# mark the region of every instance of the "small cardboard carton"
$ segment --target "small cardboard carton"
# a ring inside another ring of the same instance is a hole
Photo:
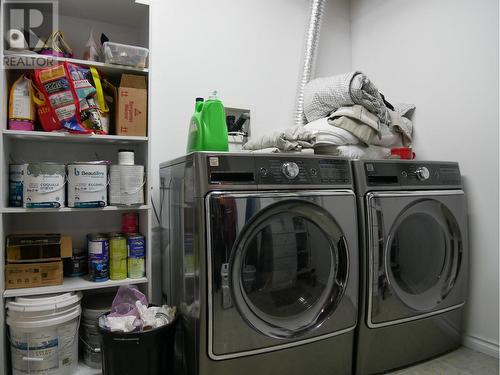
[[[62,261],[58,261],[54,262],[32,263],[7,264],[5,267],[5,289],[27,288],[44,286],[59,285],[63,284],[63,265]]]
[[[71,237],[58,234],[17,234],[7,236],[6,253],[6,261],[9,263],[28,263],[54,261],[72,256],[72,241]]]
[[[119,88],[118,89],[118,103],[116,111],[116,134],[127,136],[146,136],[147,132],[147,88],[146,77],[137,75],[122,74]]]

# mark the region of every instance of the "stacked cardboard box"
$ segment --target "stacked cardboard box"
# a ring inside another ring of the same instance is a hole
[[[5,273],[6,277],[5,284],[5,289],[26,288],[43,286],[58,285],[63,284],[63,267],[62,258],[72,257],[72,238],[58,234],[23,234],[21,235],[11,235],[7,237],[6,252],[6,260]]]

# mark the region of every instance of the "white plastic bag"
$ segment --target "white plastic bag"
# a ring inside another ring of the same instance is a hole
[[[102,61],[102,46],[97,42],[96,41],[93,34],[94,30],[93,27],[90,32],[89,38],[85,46],[83,59],[85,60],[94,61]]]

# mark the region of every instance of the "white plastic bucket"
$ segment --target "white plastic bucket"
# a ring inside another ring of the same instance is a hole
[[[68,165],[68,207],[83,208],[105,207],[107,204],[107,189],[108,181],[107,166],[102,164],[92,164],[79,163]]]
[[[114,293],[108,293],[106,294],[96,295],[90,300],[84,302],[82,312],[82,319],[80,327],[80,334],[84,363],[90,367],[98,369],[101,368],[101,337],[98,328],[98,317],[111,310],[112,302],[114,298]]]
[[[18,298],[14,301],[7,303],[7,315],[6,322],[9,327],[9,339],[11,347],[12,374],[68,375],[76,373],[78,364],[78,329],[81,313],[80,301],[81,294],[66,293],[61,295],[33,298]]]

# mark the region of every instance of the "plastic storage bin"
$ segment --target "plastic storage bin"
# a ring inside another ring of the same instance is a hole
[[[102,336],[101,352],[102,356],[102,365],[103,375],[156,375],[160,374],[169,375],[173,375],[174,365],[174,345],[175,329],[178,319],[176,318],[172,323],[156,328],[139,332],[113,332],[103,327],[104,315],[99,318],[99,331]]]
[[[122,65],[130,66],[140,68],[145,68],[149,50],[146,48],[122,44],[110,42],[105,42],[103,45],[104,49],[104,53],[105,63],[115,64]]]

